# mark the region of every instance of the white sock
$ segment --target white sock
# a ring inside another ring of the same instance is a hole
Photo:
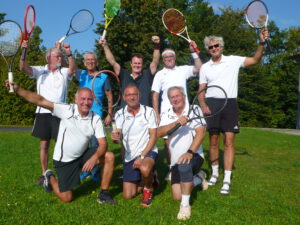
[[[224,172],[224,178],[223,182],[227,182],[230,183],[231,181],[231,177],[232,171],[226,170]]]
[[[194,176],[193,179],[193,183],[194,187],[202,183],[202,179],[197,176]]]
[[[186,195],[182,194],[181,199],[182,197],[181,201],[181,205],[184,206],[189,206],[190,204],[189,203],[190,195]]]
[[[212,175],[219,176],[219,165],[212,165]]]

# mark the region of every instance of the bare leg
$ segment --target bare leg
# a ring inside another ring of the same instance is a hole
[[[50,140],[40,140],[40,158],[42,173],[44,173],[48,168],[48,152],[50,144]]]
[[[152,158],[148,157],[146,157],[143,161],[139,169],[140,169],[142,175],[142,179],[144,184],[146,188],[150,189],[151,185],[152,185],[153,177],[153,167],[155,162]]]
[[[210,157],[211,165],[218,165],[219,153],[219,146],[220,138],[220,134],[212,133],[210,133],[210,137],[209,152]]]
[[[232,171],[234,161],[235,153],[234,146],[234,142],[235,134],[232,132],[225,132],[224,150],[224,169],[227,170]]]
[[[100,185],[102,190],[108,190],[109,188],[110,183],[112,178],[114,167],[114,159],[115,161],[114,154],[111,152],[106,152],[105,156],[104,157],[100,159],[100,163],[103,164],[102,175],[101,185]]]
[[[134,197],[137,193],[137,183],[135,182],[123,182],[123,198],[126,199],[130,199]]]
[[[53,176],[50,177],[50,182],[54,193],[61,201],[66,203],[72,201],[73,197],[73,192],[71,190],[64,192],[60,192],[59,189],[57,179]]]

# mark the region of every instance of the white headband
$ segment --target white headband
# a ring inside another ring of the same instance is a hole
[[[162,58],[165,54],[169,53],[174,54],[172,55],[176,56],[175,51],[174,51],[170,49],[167,49],[163,51],[162,54]]]

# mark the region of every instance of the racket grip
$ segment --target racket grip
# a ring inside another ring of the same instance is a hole
[[[194,48],[195,52],[198,54],[200,54],[200,50],[198,48]]]
[[[167,132],[167,135],[171,135],[182,125],[179,123],[177,123],[174,127]]]
[[[105,39],[107,32],[105,28],[102,34],[101,39]]]
[[[22,49],[22,53],[21,60],[24,61],[26,60],[27,50],[28,49],[23,47]]]
[[[9,93],[13,93],[14,91],[13,84],[12,86],[13,78],[13,73],[12,72],[8,72],[8,77],[10,89],[9,88]]]
[[[57,42],[61,43],[65,40],[67,36],[64,36]]]

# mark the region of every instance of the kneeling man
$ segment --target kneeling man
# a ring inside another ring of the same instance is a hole
[[[93,102],[92,92],[87,88],[82,88],[78,90],[75,96],[75,104],[68,104],[54,103],[47,100],[38,94],[23,89],[13,82],[15,92],[29,102],[48,109],[57,117],[61,119],[58,136],[54,151],[53,162],[57,177],[56,179],[51,170],[46,170],[44,174],[45,178],[43,186],[47,192],[53,191],[58,198],[63,202],[70,202],[73,198],[73,194],[72,189],[80,184],[80,175],[81,169],[84,171],[90,171],[98,164],[103,164],[103,168],[101,184],[101,190],[98,196],[98,202],[102,204],[116,204],[116,201],[111,198],[109,191],[110,182],[113,174],[114,164],[114,156],[112,152],[107,152],[107,142],[101,118],[90,110]],[[89,140],[94,136],[97,138],[99,145],[97,149],[88,149]],[[9,85],[7,80],[7,87]]]
[[[141,201],[141,205],[146,207],[151,205],[152,195],[151,187],[153,176],[153,169],[158,150],[156,146],[157,134],[157,127],[156,118],[154,110],[150,107],[142,105],[139,102],[141,95],[138,88],[135,84],[130,84],[124,89],[123,98],[127,105],[116,113],[115,117],[117,130],[112,132],[111,137],[114,142],[122,141],[125,151],[125,157],[123,167],[123,195],[125,199],[129,199],[135,196],[138,192],[140,182],[141,180],[144,186],[143,192],[143,196]]]
[[[158,130],[158,136],[161,137],[166,136],[168,131],[174,127],[179,123],[182,125],[172,134],[167,137],[170,141],[169,145],[171,157],[171,173],[172,195],[175,200],[181,200],[180,209],[177,218],[182,220],[189,219],[191,214],[191,210],[189,202],[190,196],[194,185],[202,184],[202,190],[207,189],[208,185],[205,179],[205,173],[200,170],[204,160],[200,155],[202,152],[201,144],[205,135],[205,126],[206,124],[204,119],[198,119],[188,122],[188,119],[187,115],[189,110],[189,106],[186,102],[186,98],[184,88],[177,86],[168,88],[168,97],[172,106],[171,108],[161,114],[161,121]],[[197,106],[194,106],[202,114],[201,109]],[[190,115],[191,118],[195,116]]]

